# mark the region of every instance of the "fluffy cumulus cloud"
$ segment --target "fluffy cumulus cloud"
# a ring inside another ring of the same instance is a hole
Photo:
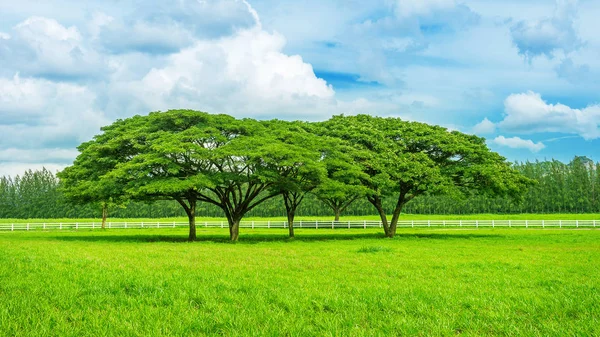
[[[507,138],[503,136],[497,136],[492,142],[498,145],[504,146],[515,149],[527,149],[532,152],[538,152],[546,147],[542,142],[535,143],[531,140],[526,140],[519,137],[515,137]]]
[[[560,103],[556,104],[550,104],[543,100],[540,94],[529,91],[529,92],[518,94],[513,94],[506,98],[504,103],[505,109],[505,114],[504,118],[498,125],[501,129],[513,132],[529,133],[538,132],[552,132],[568,134],[577,134],[588,140],[600,138],[600,105],[590,105],[582,109],[575,109]]]
[[[481,122],[475,125],[472,129],[473,133],[482,135],[493,134],[496,130],[496,125],[487,118],[484,118]]]
[[[519,53],[529,60],[542,55],[552,58],[555,52],[560,51],[567,53],[577,49],[583,44],[576,30],[574,22],[577,12],[577,0],[557,0],[555,12],[553,16],[529,21],[520,21],[515,23],[510,30],[513,42],[517,46]]]
[[[94,109],[96,95],[84,86],[66,83],[57,83],[44,79],[22,78],[15,76],[10,79],[0,78],[0,117],[0,174],[21,174],[25,168],[40,168],[44,166],[52,170],[60,169],[70,163],[76,155],[75,146],[88,139],[99,131],[100,126],[105,125],[109,122],[100,111]]]
[[[289,56],[282,52],[286,40],[280,34],[267,32],[258,27],[239,31],[235,35],[215,40],[199,40],[192,46],[170,56],[163,67],[154,68],[139,80],[119,84],[115,89],[117,96],[119,91],[131,94],[149,109],[165,109],[183,107],[241,115],[278,115],[285,119],[287,114],[299,116],[322,115],[324,111],[323,105],[335,105],[333,89],[323,80],[316,77],[311,65],[304,62],[299,55]]]
[[[6,76],[8,71],[12,73],[18,71],[25,75],[61,80],[66,80],[86,78],[100,76],[105,69],[103,57],[98,53],[87,46],[80,31],[74,26],[66,27],[53,19],[41,17],[31,17],[13,27],[12,33],[9,39],[0,40],[0,60],[4,63],[0,73]]]

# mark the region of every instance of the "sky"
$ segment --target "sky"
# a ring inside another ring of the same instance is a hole
[[[489,147],[512,161],[555,159],[567,161],[580,154],[600,162],[600,0],[469,0],[327,0],[282,1],[270,0],[210,0],[134,1],[104,0],[74,1],[0,0],[0,176],[22,174],[25,170],[45,167],[55,172],[71,164],[78,153],[76,147],[100,132],[100,127],[133,115],[172,109],[189,109],[261,119],[325,120],[333,115],[362,113],[430,123],[486,138]]]

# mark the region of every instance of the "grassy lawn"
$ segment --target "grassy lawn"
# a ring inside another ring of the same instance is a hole
[[[228,243],[227,229],[198,229],[199,242],[186,243],[187,229],[136,229],[101,231],[0,232],[0,336],[185,336],[189,335],[298,336],[389,336],[402,335],[447,336],[513,335],[520,336],[600,336],[600,230],[414,230],[402,229],[394,240],[381,238],[380,230],[298,230],[296,240],[285,239],[286,230],[242,230],[239,244]]]

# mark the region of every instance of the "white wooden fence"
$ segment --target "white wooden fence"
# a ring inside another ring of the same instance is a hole
[[[398,222],[398,228],[463,228],[468,229],[491,228],[523,228],[532,229],[536,228],[543,229],[547,228],[560,229],[593,228],[600,227],[600,220],[404,220]],[[17,223],[0,223],[0,231],[59,230],[97,229],[101,228],[101,222],[61,222],[57,223],[41,222]],[[332,229],[344,228],[348,229],[355,228],[382,228],[381,221],[358,220],[346,221],[332,221],[320,220],[314,221],[298,220],[294,222],[295,228]],[[106,228],[117,228],[121,229],[130,228],[171,228],[188,227],[188,222],[106,222]],[[288,228],[288,221],[241,221],[240,228]],[[197,221],[196,228],[228,228],[227,221]]]

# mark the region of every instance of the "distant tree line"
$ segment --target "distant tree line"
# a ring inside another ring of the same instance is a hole
[[[521,202],[516,202],[509,198],[501,198],[478,195],[463,197],[420,195],[406,204],[403,213],[416,214],[536,213],[600,213],[600,165],[585,157],[576,157],[567,164],[557,160],[514,163],[513,167],[527,177],[538,182],[529,188]],[[59,188],[59,180],[54,173],[46,169],[36,171],[28,170],[24,174],[14,177],[4,176],[0,178],[0,218],[98,218],[101,208],[99,204],[91,204],[75,205],[67,201]],[[187,215],[177,202],[160,200],[149,203],[132,201],[120,206],[110,208],[110,216],[120,218],[136,218],[181,217]],[[314,195],[309,194],[298,208],[296,215],[303,216],[313,216],[334,217],[332,209]],[[286,215],[282,199],[272,199],[261,204],[247,214],[251,216],[272,217]],[[374,215],[374,210],[367,200],[359,199],[348,206],[343,215]],[[198,216],[222,217],[222,212],[218,207],[208,204],[199,204],[196,212]],[[384,202],[389,205],[395,201],[391,198],[385,198]]]

